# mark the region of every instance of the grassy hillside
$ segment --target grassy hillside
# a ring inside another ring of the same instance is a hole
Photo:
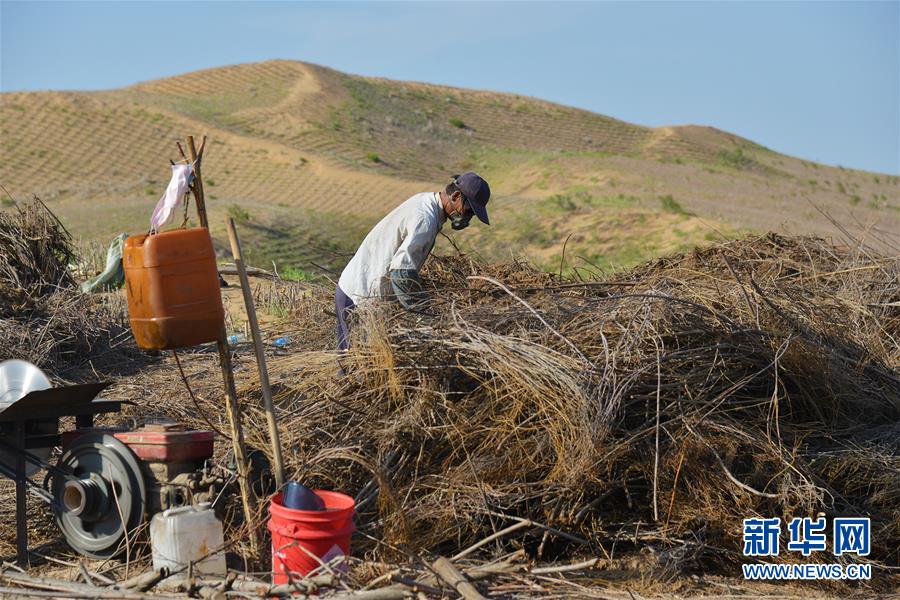
[[[792,233],[835,232],[824,212],[869,238],[896,239],[900,224],[900,181],[897,177],[817,164],[773,152],[748,140],[712,128],[695,126],[647,128],[582,110],[515,95],[354,76],[300,62],[272,61],[200,71],[111,91],[14,93],[0,95],[0,182],[17,198],[40,195],[80,239],[99,241],[121,232],[146,230],[151,209],[169,181],[168,159],[177,158],[173,141],[189,133],[211,136],[204,169],[214,232],[222,237],[221,219],[230,212],[242,222],[254,262],[309,271],[314,261],[336,271],[378,216],[415,192],[440,188],[451,173],[475,168],[491,182],[494,193],[491,230],[474,228],[454,237],[462,247],[477,250],[487,258],[521,254],[548,268],[558,268],[565,239],[568,268],[575,259],[597,267],[626,266],[663,251],[688,247],[745,230],[775,229]]]

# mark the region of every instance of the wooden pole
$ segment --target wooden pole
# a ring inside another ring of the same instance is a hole
[[[242,255],[240,241],[232,218],[227,218],[227,224],[228,234],[235,264],[238,274],[254,344],[258,367],[271,444],[274,463],[274,473],[277,486],[280,490],[284,483],[282,458],[280,440],[272,397],[264,350],[250,286]]]
[[[258,555],[258,533],[253,521],[255,514],[245,449],[245,445],[241,421],[241,411],[238,403],[231,362],[231,355],[227,345],[225,325],[223,320],[217,344],[219,359],[225,385],[225,397],[226,411],[232,432],[232,441],[238,473],[238,480],[246,522],[250,527],[250,543],[251,551],[254,555]],[[206,140],[205,135],[201,147],[201,153],[197,152],[193,136],[187,136],[189,157],[194,166],[193,171],[194,175],[193,188],[196,207],[201,226],[209,229],[204,197],[201,171],[202,153]]]

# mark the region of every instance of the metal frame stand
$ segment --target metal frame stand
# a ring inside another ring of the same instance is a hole
[[[28,479],[26,463],[31,462],[45,467],[49,467],[28,454],[31,449],[59,446],[61,437],[59,433],[54,434],[26,435],[26,423],[30,421],[57,419],[66,416],[75,416],[77,428],[93,427],[93,415],[121,411],[122,401],[95,399],[93,398],[110,383],[97,383],[48,389],[32,392],[8,407],[0,415],[0,423],[11,423],[13,428],[12,443],[2,442],[3,446],[15,454],[15,469],[0,468],[0,474],[14,480],[16,501],[17,563],[22,566],[28,566],[28,539],[26,493],[29,485],[42,490],[40,486]],[[49,499],[49,494],[38,493],[45,501]]]
[[[26,465],[25,456],[21,451],[16,453],[16,470],[15,474],[16,498],[16,520],[17,542],[17,563],[21,566],[25,566],[28,561],[26,500]],[[15,446],[17,450],[25,450],[25,421],[15,421]]]

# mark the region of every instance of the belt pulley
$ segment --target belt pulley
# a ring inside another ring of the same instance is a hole
[[[145,485],[138,461],[130,448],[110,434],[93,433],[79,438],[60,458],[51,479],[51,492],[54,499],[53,508],[57,523],[70,546],[83,554],[97,558],[105,558],[116,555],[125,550],[127,539],[134,539],[138,527],[144,522],[146,495]]]

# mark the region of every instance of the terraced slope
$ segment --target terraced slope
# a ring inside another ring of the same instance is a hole
[[[749,229],[835,233],[826,212],[858,233],[890,242],[900,230],[900,179],[882,174],[828,167],[782,155],[732,134],[701,126],[646,128],[582,110],[515,95],[354,76],[298,61],[274,61],[210,69],[104,92],[7,93],[0,97],[0,181],[15,197],[42,196],[80,238],[103,240],[119,232],[145,229],[151,209],[168,182],[168,159],[177,157],[172,141],[189,133],[211,136],[204,168],[213,223],[229,212],[245,223],[259,262],[277,262],[306,269],[315,256],[337,270],[343,252],[351,250],[375,219],[414,192],[439,188],[452,172],[475,168],[491,181],[495,198],[492,234],[464,232],[462,241],[478,243],[484,252],[522,253],[540,262],[557,260],[549,248],[573,232],[574,250],[597,254],[583,243],[610,248],[599,262],[624,265],[654,253]],[[682,237],[670,235],[673,219],[687,222]],[[645,252],[623,251],[627,247],[647,248]],[[552,199],[577,197],[575,204]],[[607,199],[628,198],[627,206]],[[332,251],[331,259],[312,247]],[[642,218],[617,219],[625,213]]]

